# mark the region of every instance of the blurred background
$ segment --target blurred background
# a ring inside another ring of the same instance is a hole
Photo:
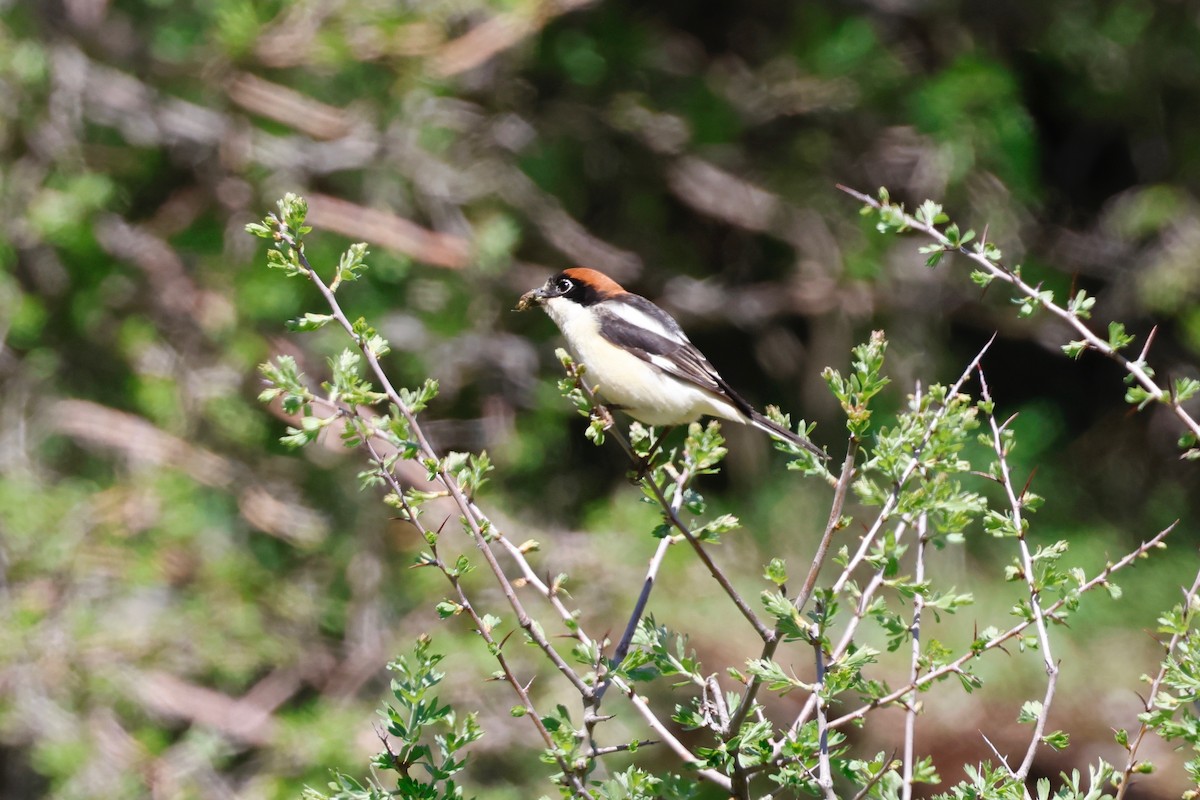
[[[1058,349],[1070,336],[1045,315],[1022,321],[1000,285],[981,293],[960,261],[927,270],[913,240],[878,236],[837,183],[915,203],[938,198],[957,222],[980,231],[1062,300],[1075,287],[1097,294],[1097,324],[1117,318],[1142,338],[1158,326],[1151,361],[1160,377],[1195,376],[1200,341],[1200,3],[1190,0],[1018,0],[995,4],[924,0],[805,3],[594,0],[6,1],[0,17],[0,798],[285,798],[326,782],[329,766],[363,774],[389,661],[423,630],[455,655],[446,694],[479,711],[486,732],[469,775],[469,792],[502,799],[550,794],[529,728],[507,715],[512,701],[462,620],[438,621],[431,607],[444,593],[437,576],[407,569],[420,543],[355,478],[364,460],[331,440],[295,455],[277,444],[286,421],[258,402],[260,361],[290,352],[315,382],[326,377],[325,357],[346,345],[333,331],[288,336],[283,320],[322,308],[312,287],[266,270],[262,243],[242,232],[288,190],[309,198],[311,262],[329,269],[350,241],[370,242],[369,273],[339,295],[351,317],[364,316],[392,342],[387,367],[401,386],[436,377],[443,391],[424,418],[440,448],[488,451],[498,466],[482,501],[513,539],[540,538],[539,570],[565,573],[591,630],[620,630],[652,550],[653,510],[639,504],[617,447],[592,448],[556,387],[558,334],[544,315],[511,313],[516,297],[565,265],[595,266],[671,310],[726,377],[752,400],[819,423],[814,440],[841,456],[845,429],[819,375],[878,327],[891,339],[884,411],[899,408],[916,383],[951,382],[994,331],[1000,336],[984,363],[1002,415],[1019,412],[1015,470],[1049,501],[1033,522],[1037,541],[1071,540],[1071,558],[1093,571],[1178,518],[1171,551],[1123,577],[1124,600],[1091,597],[1062,638],[1063,677],[1050,726],[1073,734],[1073,748],[1038,760],[1039,775],[1120,755],[1110,728],[1136,725],[1138,674],[1155,671],[1154,618],[1195,574],[1200,468],[1177,461],[1178,422],[1154,410],[1130,413],[1119,369],[1091,355],[1072,363]],[[826,518],[829,490],[788,472],[762,436],[732,428],[726,472],[701,484],[716,511],[737,513],[746,524],[716,555],[756,595],[764,560],[781,553],[800,571]],[[1011,652],[983,667],[991,692],[933,697],[917,748],[934,754],[945,778],[990,755],[981,735],[1019,748],[1029,730],[1011,728],[1021,701],[1042,696],[1038,661]],[[713,672],[758,653],[691,554],[673,550],[651,608],[661,621],[685,630]],[[974,536],[935,562],[941,581],[978,594],[979,606],[938,634],[960,648],[977,624],[1001,624],[1018,591],[1000,580],[1009,551]],[[1169,768],[1139,796],[1179,790],[1181,774]],[[863,736],[864,753],[896,748],[885,726]],[[481,577],[473,588],[497,610],[501,601]]]

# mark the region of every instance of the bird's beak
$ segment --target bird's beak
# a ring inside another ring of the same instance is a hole
[[[526,293],[520,297],[514,310],[519,311],[523,311],[527,310],[534,305],[540,305],[544,300],[546,296],[545,287],[540,287]]]

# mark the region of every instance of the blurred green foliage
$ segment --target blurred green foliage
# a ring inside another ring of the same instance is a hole
[[[293,797],[337,766],[355,774],[373,743],[370,725],[388,663],[418,631],[436,627],[439,640],[475,647],[463,624],[435,621],[435,578],[409,569],[415,535],[356,485],[360,461],[334,441],[296,458],[277,443],[286,422],[257,403],[260,361],[289,352],[314,376],[343,344],[328,332],[285,336],[283,322],[313,307],[311,288],[267,272],[257,242],[242,231],[287,190],[315,196],[308,259],[331,268],[349,241],[369,241],[371,270],[344,297],[393,343],[386,365],[401,385],[440,380],[430,431],[443,450],[489,450],[497,465],[486,499],[519,526],[559,544],[547,571],[580,573],[598,618],[621,620],[652,542],[621,533],[649,529],[616,448],[594,449],[557,389],[550,322],[508,313],[516,297],[562,265],[594,265],[669,308],[730,381],[754,400],[821,423],[814,437],[837,453],[838,407],[818,377],[875,327],[889,331],[893,386],[880,400],[896,409],[916,382],[947,381],[999,329],[986,365],[997,403],[1020,414],[1014,465],[1049,500],[1038,523],[1079,543],[1098,562],[1181,516],[1175,557],[1132,573],[1120,609],[1083,610],[1074,633],[1081,649],[1113,645],[1105,626],[1145,627],[1146,610],[1165,607],[1190,573],[1200,489],[1195,466],[1175,461],[1176,425],[1156,410],[1130,415],[1119,371],[1098,359],[1065,360],[1049,319],[1018,320],[1006,297],[972,286],[961,263],[927,271],[913,241],[879,237],[833,185],[888,186],[911,206],[933,196],[1062,296],[1077,286],[1098,297],[1096,320],[1120,319],[1139,340],[1159,325],[1151,360],[1163,376],[1195,376],[1200,347],[1200,143],[1200,34],[1193,4],[1123,0],[979,4],[551,3],[534,0],[321,3],[22,0],[0,6],[0,764],[0,797]],[[741,517],[740,558],[784,550],[802,558],[822,527],[822,498],[799,490],[763,441],[731,429],[728,469],[706,486],[712,507]],[[510,771],[503,733],[479,741],[477,791],[524,798],[537,770]],[[667,563],[663,609],[697,625],[716,612],[691,590],[692,566]],[[484,730],[506,731],[509,698],[498,686],[450,674],[447,689],[478,698]],[[1104,729],[1111,721],[1080,714],[1080,726]],[[981,540],[971,552],[986,562],[993,543]],[[1134,632],[1121,647],[1151,650]],[[1129,653],[1129,675],[1151,668]]]

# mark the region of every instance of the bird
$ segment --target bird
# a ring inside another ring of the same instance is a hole
[[[516,308],[520,312],[539,305],[556,324],[579,362],[586,366],[586,375],[598,384],[598,393],[607,407],[620,410],[646,425],[674,427],[709,416],[753,426],[775,438],[797,446],[824,460],[829,457],[810,441],[760,413],[727,383],[670,314],[644,297],[628,291],[604,273],[583,266],[563,270],[519,298]]]

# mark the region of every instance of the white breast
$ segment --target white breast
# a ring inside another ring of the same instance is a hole
[[[737,408],[717,395],[666,373],[638,357],[610,343],[601,336],[597,319],[588,309],[570,300],[556,297],[546,300],[545,309],[561,330],[575,356],[586,368],[585,379],[590,386],[596,387],[605,402],[618,406],[633,418],[651,425],[675,425],[694,421],[705,414],[744,423],[747,419]]]

